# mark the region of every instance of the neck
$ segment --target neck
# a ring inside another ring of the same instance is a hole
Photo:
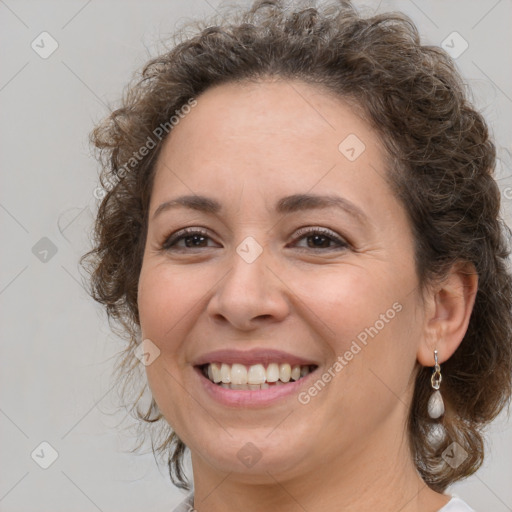
[[[383,427],[372,437],[340,454],[331,449],[322,459],[321,463],[300,474],[290,475],[273,474],[270,469],[262,471],[256,484],[250,477],[236,473],[222,473],[207,464],[203,459],[192,454],[192,463],[194,471],[194,507],[199,512],[254,512],[264,510],[278,510],[282,512],[341,512],[372,512],[377,509],[383,512],[430,512],[439,510],[449,501],[449,497],[432,491],[421,478],[415,467],[407,442],[407,432],[397,435],[396,422]]]

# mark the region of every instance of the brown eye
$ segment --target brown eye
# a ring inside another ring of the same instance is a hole
[[[178,231],[168,236],[162,245],[162,249],[171,251],[172,250],[195,249],[207,248],[220,246],[213,241],[206,231],[196,228],[187,228]]]
[[[185,241],[184,242],[186,247],[202,247],[207,246],[207,237],[206,237],[202,235],[191,235],[193,236],[188,236],[181,239]]]
[[[307,237],[306,236],[307,240],[308,247],[315,248],[326,248],[330,247],[331,239],[324,235],[318,235],[314,234],[316,235],[311,235]]]
[[[326,228],[302,228],[295,233],[293,246],[303,249],[324,250],[324,251],[343,250],[349,248],[349,244],[342,238],[334,232]]]

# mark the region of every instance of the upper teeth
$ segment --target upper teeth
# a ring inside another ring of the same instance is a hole
[[[248,366],[237,363],[231,365],[224,363],[210,363],[205,368],[204,373],[212,382],[219,383],[240,385],[245,384],[252,384],[256,385],[266,383],[276,383],[278,380],[285,383],[291,380],[297,380],[311,372],[308,364],[303,366],[297,365],[292,366],[287,363],[269,363],[266,369],[262,364],[257,364]]]

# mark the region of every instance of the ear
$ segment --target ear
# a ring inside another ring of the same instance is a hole
[[[417,359],[424,366],[434,366],[434,348],[438,351],[439,364],[445,361],[452,356],[462,341],[467,329],[478,289],[478,276],[473,264],[460,262],[453,265],[447,276],[430,289],[425,300],[425,314],[424,335],[418,348]]]

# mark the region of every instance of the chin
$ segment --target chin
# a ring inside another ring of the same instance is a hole
[[[254,483],[256,478],[258,483],[269,482],[269,478],[275,483],[274,479],[270,476],[281,475],[280,478],[289,477],[298,472],[301,461],[305,459],[311,460],[311,457],[307,457],[304,445],[304,439],[299,432],[294,433],[289,430],[278,432],[267,427],[256,429],[229,429],[229,434],[224,430],[213,435],[203,435],[197,444],[192,441],[190,446],[193,460],[198,457],[217,470],[226,473],[234,473],[240,476],[247,475],[247,483]],[[314,452],[313,445],[310,450]]]

